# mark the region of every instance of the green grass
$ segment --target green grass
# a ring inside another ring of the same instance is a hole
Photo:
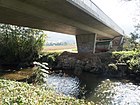
[[[62,96],[64,95],[57,94],[51,89],[45,89],[39,86],[36,86],[30,85],[26,83],[18,82],[7,80],[0,79],[0,105],[94,105],[94,103],[92,102],[87,102],[84,100],[76,99],[72,97]]]
[[[113,52],[113,55],[122,55],[131,56],[135,56],[140,54],[140,51],[117,51]]]

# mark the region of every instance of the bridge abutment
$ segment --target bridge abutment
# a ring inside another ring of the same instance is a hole
[[[96,36],[98,35],[94,34],[85,34],[87,35],[83,34],[81,35],[76,35],[76,39],[77,45],[78,53],[95,53],[96,43]]]

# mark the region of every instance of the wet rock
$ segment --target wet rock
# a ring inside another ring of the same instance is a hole
[[[95,72],[95,71],[99,73],[100,72],[104,72],[100,70],[100,68],[104,68],[105,67],[101,64],[107,63],[109,60],[105,62],[101,62],[106,60],[101,60],[99,56],[103,54],[89,54],[91,53],[84,54],[86,53],[82,54],[83,53],[78,54],[74,53],[65,52],[61,54],[58,58],[58,62],[56,68],[56,69],[60,69],[73,70],[77,70],[75,71],[80,70],[90,72]],[[107,57],[102,57],[102,59],[104,59]],[[103,56],[106,56],[104,53]]]
[[[96,71],[95,67],[94,69],[90,70],[91,73],[95,73]]]
[[[86,64],[84,68],[85,71],[89,71],[93,68],[91,66],[93,65],[89,64]]]
[[[75,67],[74,72],[74,74],[79,75],[82,73],[82,69],[79,67]]]
[[[80,75],[82,72],[84,68],[84,66],[79,63],[77,63],[76,65],[75,63],[74,74]],[[79,62],[79,61],[78,60],[78,62]]]

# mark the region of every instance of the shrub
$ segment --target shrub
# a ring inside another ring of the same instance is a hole
[[[42,54],[40,55],[40,59],[37,61],[42,62],[47,62],[49,65],[49,67],[53,67],[56,66],[58,61],[57,62],[57,57],[62,53],[60,52],[52,52],[54,53],[50,53]]]
[[[12,25],[4,24],[0,24],[0,64],[5,65],[16,65],[16,66],[20,63],[24,63],[26,62],[30,63],[31,62],[38,57],[38,54],[42,48],[43,44],[45,40],[44,39],[45,35],[43,31],[41,30],[24,27],[21,27]]]
[[[135,73],[140,72],[140,58],[133,58],[127,61],[128,64],[129,62],[129,69],[135,72]]]
[[[113,52],[113,58],[116,59],[116,63],[126,63],[129,69],[130,70],[135,73],[140,72],[140,57],[139,59],[140,55],[140,51],[138,50],[134,51],[125,51],[117,52]]]

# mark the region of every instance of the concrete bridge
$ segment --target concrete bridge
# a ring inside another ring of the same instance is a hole
[[[121,43],[122,36],[124,35],[124,31],[115,23],[99,8],[90,0],[0,0],[0,21],[1,23],[5,23],[17,25],[22,26],[26,26],[34,28],[43,29],[45,30],[58,32],[68,34],[76,35],[77,44],[78,50],[78,52],[95,52],[96,42],[97,41],[109,40],[113,40],[113,46],[117,46],[118,47]]]

